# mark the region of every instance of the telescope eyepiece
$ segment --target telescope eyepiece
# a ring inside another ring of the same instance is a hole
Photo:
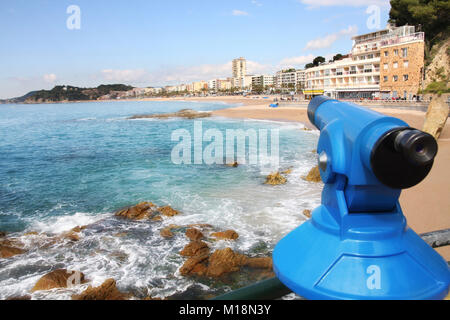
[[[375,143],[371,153],[371,167],[376,177],[385,185],[395,189],[404,189],[412,187],[421,182],[428,174],[432,167],[438,151],[438,146],[434,137],[427,133],[419,130],[407,127],[400,127],[387,132]]]
[[[421,131],[412,129],[407,131],[407,129],[402,131],[398,132],[396,139],[395,137],[394,146],[398,152],[402,152],[405,158],[412,164],[418,166],[422,166],[427,165],[433,162],[438,150],[438,146],[435,139],[429,134]]]

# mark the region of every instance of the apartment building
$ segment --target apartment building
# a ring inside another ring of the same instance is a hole
[[[242,57],[239,58],[235,59],[232,62],[232,85],[233,87],[243,89],[247,87],[251,86],[251,78],[250,81],[247,75],[247,68],[246,59]]]
[[[274,76],[270,75],[257,75],[252,77],[252,87],[263,87],[261,88],[272,87],[274,84]]]
[[[352,38],[354,43],[349,57],[338,61],[323,64],[306,70],[306,87],[303,94],[310,97],[323,94],[338,99],[383,98],[397,97],[401,93],[406,99],[416,94],[420,84],[420,74],[423,70],[423,58],[424,36],[422,32],[416,33],[413,26],[396,27],[356,36]],[[405,58],[401,55],[405,53]]]

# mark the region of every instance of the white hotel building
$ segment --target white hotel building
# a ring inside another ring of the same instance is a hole
[[[386,39],[391,39],[394,37],[400,39],[410,39],[413,41],[423,41],[423,33],[418,37],[414,30],[414,26],[402,26],[404,27],[393,28],[356,36],[352,38],[353,44],[351,53],[348,57],[341,60],[325,64],[305,70],[306,74],[306,86],[304,92],[305,96],[324,95],[338,99],[352,99],[382,97],[380,87],[380,79],[384,78],[384,70],[380,70],[381,51],[386,45]]]

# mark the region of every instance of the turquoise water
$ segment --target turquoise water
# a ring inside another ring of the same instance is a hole
[[[177,129],[185,129],[192,133],[194,121],[174,118],[166,120],[126,120],[133,114],[171,112],[186,108],[204,111],[230,107],[221,103],[179,102],[118,102],[35,105],[0,105],[0,231],[6,231],[21,240],[29,251],[25,254],[8,259],[0,259],[0,299],[15,295],[27,294],[37,280],[45,273],[57,267],[83,271],[95,286],[108,278],[115,278],[120,289],[146,295],[165,297],[195,289],[206,292],[219,292],[224,290],[179,275],[178,270],[185,260],[178,253],[189,241],[181,235],[169,240],[162,239],[158,231],[170,224],[185,225],[195,223],[208,223],[219,229],[234,229],[240,234],[238,241],[232,243],[222,241],[211,243],[212,250],[229,246],[248,255],[269,254],[278,240],[304,220],[302,209],[312,209],[320,203],[321,185],[306,182],[301,179],[316,162],[316,155],[311,151],[316,148],[318,133],[304,131],[301,124],[265,121],[233,120],[215,117],[202,119],[203,129],[213,128],[225,133],[227,129],[278,129],[280,137],[280,169],[293,168],[287,184],[282,186],[268,186],[263,184],[265,178],[258,165],[242,165],[237,168],[230,168],[223,165],[177,165],[171,162],[171,152],[177,142],[171,141],[171,133]],[[181,215],[157,223],[124,221],[114,218],[113,214],[118,208],[149,200],[159,205],[169,205],[180,211]],[[83,233],[79,242],[39,248],[36,244],[79,225],[91,225]],[[66,299],[85,287],[64,290],[35,293],[33,299]],[[24,236],[29,231],[44,233],[37,236]],[[117,238],[117,233],[127,233]]]

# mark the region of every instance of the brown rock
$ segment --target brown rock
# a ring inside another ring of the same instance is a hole
[[[76,226],[78,227],[74,227],[73,229],[70,230],[75,233],[79,233],[83,230],[87,228],[87,226]]]
[[[191,275],[205,275],[207,270],[207,266],[206,265],[208,258],[208,254],[205,254],[201,255],[197,255],[188,259],[183,265],[180,269],[180,274],[184,276]]]
[[[167,227],[165,228],[160,231],[160,235],[165,238],[172,238],[174,235],[174,233],[172,232],[170,227]]]
[[[16,255],[22,254],[26,252],[26,250],[18,247],[22,245],[21,244],[13,239],[5,239],[1,241],[0,242],[0,258],[8,258],[12,257]]]
[[[209,248],[207,244],[205,242],[201,241],[192,241],[184,247],[184,248],[180,253],[182,256],[193,257],[193,256],[209,254]]]
[[[274,185],[278,185],[285,184],[287,181],[287,179],[278,172],[277,172],[267,176],[265,184]]]
[[[135,115],[127,119],[136,119],[149,118],[166,119],[176,117],[189,119],[193,119],[210,117],[213,114],[210,112],[200,112],[195,110],[189,109],[182,109],[182,110],[172,113],[155,114],[151,115]]]
[[[287,175],[292,173],[292,168],[290,168],[286,170],[281,172],[281,174]]]
[[[204,238],[204,236],[202,232],[195,228],[191,228],[186,231],[186,235],[190,240],[195,241],[199,240],[203,238]]]
[[[70,271],[63,269],[58,269],[51,272],[40,278],[32,289],[31,292],[54,289],[55,288],[67,288],[69,285],[76,284],[76,281],[80,280],[80,283],[84,283],[85,279],[84,274],[80,272]]]
[[[80,236],[75,232],[71,230],[71,231],[66,232],[62,234],[61,234],[60,238],[66,239],[72,241],[78,241],[80,240]]]
[[[227,230],[223,232],[216,232],[211,234],[211,237],[213,237],[217,239],[234,240],[238,239],[239,236],[235,231],[231,230]]]
[[[272,269],[273,265],[272,258],[268,257],[262,257],[260,258],[248,258],[245,265],[253,268],[266,269]]]
[[[4,232],[0,232],[0,238],[2,238],[6,236],[6,233]]]
[[[158,208],[158,210],[162,215],[170,217],[174,216],[179,214],[179,211],[175,210],[169,206],[166,206]]]
[[[239,163],[236,161],[232,163],[226,163],[226,166],[231,167],[235,167],[235,168],[239,166]]]
[[[7,301],[20,301],[31,300],[32,297],[29,295],[26,295],[22,296],[14,296],[6,298]]]
[[[316,167],[312,168],[306,177],[303,177],[304,180],[312,182],[319,182],[323,181],[321,179],[319,168],[317,165]]]
[[[39,233],[34,231],[30,231],[32,232],[28,232],[23,235],[25,236],[32,236],[39,235]]]
[[[139,220],[148,219],[152,217],[156,209],[156,207],[153,203],[149,202],[143,202],[133,206],[116,212],[115,216],[116,216],[132,220]]]
[[[424,131],[432,135],[437,140],[440,136],[442,131],[446,124],[449,113],[449,107],[446,101],[446,96],[444,95],[439,96],[434,94],[432,100],[428,108],[424,125],[423,130]]]
[[[312,211],[308,209],[304,209],[306,210],[303,210],[303,215],[307,217],[307,218],[311,218],[311,213]]]
[[[107,279],[101,286],[93,288],[94,287],[90,286],[84,291],[81,294],[72,296],[72,300],[125,300],[128,298],[127,295],[121,292],[117,289],[115,279]]]
[[[240,270],[240,267],[246,264],[248,258],[244,255],[236,253],[230,248],[216,250],[210,257],[206,275],[212,277],[219,277],[226,273],[233,272]]]

